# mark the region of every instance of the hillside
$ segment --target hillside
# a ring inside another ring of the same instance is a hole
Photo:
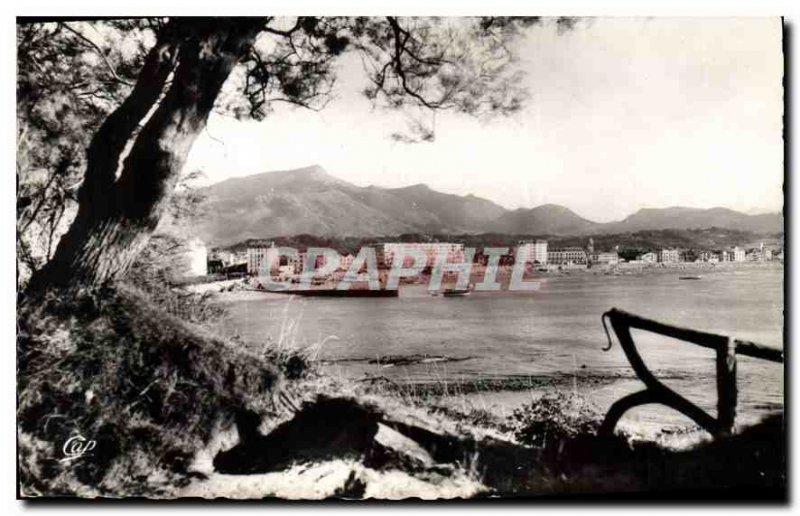
[[[481,231],[482,224],[503,214],[505,209],[487,200],[472,196],[459,196],[437,192],[424,185],[395,189],[386,189],[373,186],[359,187],[334,178],[317,166],[300,169],[266,173],[227,180],[203,189],[201,193],[207,197],[206,216],[200,228],[201,238],[213,245],[227,245],[253,238],[267,238],[284,235],[309,234],[327,237],[370,237],[415,232],[438,233],[469,233]]]
[[[530,209],[523,209],[507,212],[488,225],[489,231],[506,234],[522,234],[529,233],[533,229],[536,233],[545,234],[565,235],[586,234],[595,230],[602,225],[582,218],[566,207],[552,204],[547,204]]]
[[[506,214],[507,210],[488,200],[477,197],[473,195],[461,196],[440,193],[423,184],[408,187],[389,190],[390,193],[404,200],[406,208],[414,210],[420,209],[435,214],[443,227],[450,228],[451,232],[473,232],[483,227],[487,221],[493,221]]]
[[[426,226],[435,224],[434,217],[422,213],[412,214],[404,221],[390,214],[402,209],[401,201],[375,189],[362,189],[335,179],[317,166],[303,169],[267,173],[227,180],[202,190],[206,198],[206,216],[200,229],[201,238],[213,245],[226,245],[248,239],[305,233],[328,236],[364,235],[368,236],[409,231],[420,225]]]
[[[677,229],[694,229],[714,227],[747,231],[759,233],[775,233],[783,230],[782,216],[778,213],[771,214],[749,215],[725,208],[718,207],[709,209],[702,209],[682,207],[671,207],[662,209],[641,209],[620,222],[605,225],[603,233],[619,233],[646,230]]]
[[[566,207],[548,204],[528,209],[508,210],[488,200],[472,195],[461,196],[439,192],[423,184],[400,188],[360,187],[333,177],[318,165],[294,170],[271,172],[229,179],[202,189],[200,193],[206,197],[205,216],[198,226],[198,236],[212,247],[229,246],[250,239],[263,239],[304,234],[327,238],[371,238],[409,234],[475,234],[572,236],[628,233],[649,230],[716,228],[773,234],[783,232],[783,219],[781,213],[749,215],[724,208],[701,209],[687,208],[642,209],[619,222],[599,223],[585,219]]]

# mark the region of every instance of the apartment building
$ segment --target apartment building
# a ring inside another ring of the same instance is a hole
[[[682,261],[681,253],[679,249],[665,249],[660,250],[659,257],[659,262],[664,263],[676,263]]]
[[[518,256],[525,256],[531,263],[544,265],[548,263],[548,242],[545,240],[537,240],[532,242],[524,241],[520,241],[518,244]]]
[[[547,252],[547,257],[548,263],[560,265],[571,264],[587,264],[587,255],[585,250],[580,247],[565,247],[567,248],[556,249]]]
[[[448,263],[454,263],[463,262],[465,255],[465,249],[464,244],[458,243],[433,242],[429,243],[383,243],[383,255],[384,263],[390,266],[394,263],[395,257],[403,256],[403,266],[412,266],[414,253],[422,252],[426,257],[426,266],[432,267],[436,260],[437,256],[445,255]]]

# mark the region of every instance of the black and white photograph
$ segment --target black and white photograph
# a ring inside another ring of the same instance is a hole
[[[785,503],[789,500],[787,412],[788,268],[787,46],[792,24],[780,16],[495,16],[488,1],[481,15],[364,15],[270,14],[269,2],[249,16],[15,16],[16,300],[16,443],[16,497],[27,503],[50,500],[191,500],[202,505],[220,501],[463,501],[704,500]]]

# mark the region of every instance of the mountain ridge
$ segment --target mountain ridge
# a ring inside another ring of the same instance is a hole
[[[249,239],[267,238],[297,234],[307,234],[325,237],[382,237],[410,233],[447,234],[474,234],[487,233],[565,236],[622,233],[643,230],[720,228],[752,231],[756,233],[776,233],[784,231],[782,213],[750,215],[722,207],[705,209],[679,206],[664,208],[642,208],[619,221],[600,223],[584,218],[565,206],[550,203],[530,208],[507,209],[489,200],[472,194],[460,195],[440,192],[423,183],[395,188],[372,186],[360,187],[330,175],[319,165],[296,169],[265,172],[248,176],[230,178],[197,190],[206,197],[206,215],[198,225],[198,236],[212,246],[229,245]]]

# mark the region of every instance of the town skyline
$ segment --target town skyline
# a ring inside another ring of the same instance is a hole
[[[462,290],[466,285],[474,263],[490,269],[487,284],[477,290],[496,290],[499,286],[493,282],[499,267],[514,267],[511,290],[526,290],[520,284],[527,264],[539,268],[539,272],[559,271],[566,267],[572,269],[598,266],[615,271],[618,266],[625,268],[684,263],[705,264],[784,261],[783,244],[761,242],[756,248],[736,245],[692,248],[678,246],[644,247],[621,250],[619,245],[604,249],[596,248],[593,238],[589,237],[583,244],[551,247],[547,239],[522,240],[511,246],[472,247],[458,241],[404,242],[390,241],[365,245],[351,252],[342,252],[329,247],[311,246],[305,249],[262,242],[237,251],[218,249],[209,252],[201,245],[188,254],[191,274],[202,276],[217,274],[266,278],[266,282],[282,289],[289,285],[285,280],[301,278],[305,289],[310,288],[312,278],[337,279],[347,284],[339,289],[347,290],[352,282],[369,282],[371,290],[380,290],[378,271],[393,270],[392,289],[397,289],[400,276],[417,276],[426,272],[436,278],[429,288],[439,290],[443,274],[458,275]],[[273,285],[272,273],[277,271],[284,280]]]

